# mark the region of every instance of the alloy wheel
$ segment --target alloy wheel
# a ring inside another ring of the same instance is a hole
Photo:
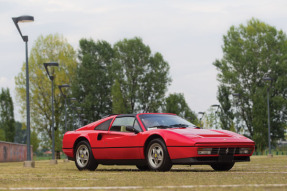
[[[87,146],[82,144],[82,145],[79,146],[76,153],[76,158],[77,164],[80,166],[78,167],[84,168],[87,164],[89,160],[89,151]]]
[[[164,158],[164,154],[163,149],[161,145],[157,143],[155,143],[151,145],[148,152],[148,159],[149,163],[152,167],[156,169],[160,167],[162,165]]]

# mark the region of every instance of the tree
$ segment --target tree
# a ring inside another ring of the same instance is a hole
[[[94,121],[112,112],[112,107],[111,88],[114,79],[112,75],[111,76],[112,60],[114,55],[113,50],[111,46],[108,42],[104,41],[100,41],[94,42],[93,40],[81,39],[80,42],[79,59],[80,63],[77,69],[77,74],[73,80],[73,84],[72,88],[73,96],[77,98],[79,102],[79,106],[82,106],[82,111],[88,121]]]
[[[40,141],[38,137],[36,132],[34,131],[31,132],[31,138],[30,136],[31,140],[31,144],[33,147],[33,151],[36,152],[39,147],[39,143]],[[59,132],[58,130],[57,132]]]
[[[153,55],[152,54],[149,46],[145,45],[140,38],[134,38],[132,39],[125,39],[116,43],[114,46],[115,56],[115,61],[113,67],[115,68],[114,73],[116,76],[116,78],[120,84],[122,93],[126,107],[127,113],[144,112],[157,112],[164,101],[164,97],[171,79],[169,76],[169,67],[168,63],[164,60],[162,55],[158,52]]]
[[[167,113],[173,113],[178,115],[184,118],[197,125],[199,122],[196,115],[195,114],[189,107],[185,100],[184,94],[180,93],[173,93],[175,94],[170,94],[165,100],[164,112]]]
[[[266,99],[268,85],[264,82],[262,78],[267,75],[273,79],[272,87],[270,89],[270,106],[272,139],[273,145],[280,138],[284,138],[284,124],[286,124],[286,107],[287,105],[285,89],[287,85],[287,41],[286,34],[281,30],[275,30],[277,29],[256,19],[251,19],[246,26],[242,24],[238,27],[232,26],[229,30],[227,34],[223,36],[224,43],[223,48],[223,59],[213,62],[219,72],[218,77],[220,84],[218,91],[218,99],[222,107],[222,111],[232,119],[230,102],[233,98],[225,93],[239,93],[240,95],[237,101],[237,109],[239,113],[241,121],[239,125],[244,126],[249,135],[256,143],[258,149],[262,149],[266,148],[268,141],[267,108]],[[230,126],[227,123],[222,125]]]
[[[5,141],[5,133],[3,128],[1,126],[0,131],[0,141]]]
[[[117,79],[116,81],[115,79],[114,85],[112,87],[112,92],[111,90],[112,96],[112,112],[115,114],[122,114],[126,113],[126,108],[122,93],[120,84]]]
[[[26,144],[27,138],[26,133],[27,135],[26,128],[25,124],[19,123],[21,122],[16,121],[15,124],[15,131],[14,142],[17,143],[22,144]]]
[[[76,53],[72,47],[63,36],[56,34],[52,35],[40,36],[35,42],[30,54],[29,61],[30,87],[30,96],[31,118],[31,132],[35,131],[42,140],[42,145],[44,146],[51,145],[52,135],[52,131],[51,126],[52,122],[51,97],[51,82],[48,78],[43,63],[50,62],[58,62],[60,67],[50,67],[49,70],[51,74],[55,77],[54,82],[54,87],[55,126],[56,131],[54,135],[62,135],[62,133],[57,133],[57,131],[63,131],[63,125],[60,119],[63,118],[64,113],[63,106],[64,103],[57,85],[64,84],[70,84],[72,78],[74,78],[76,66],[77,66],[76,59]],[[26,113],[26,87],[25,64],[23,64],[22,70],[15,79],[17,97],[21,106],[21,111],[23,118]],[[60,145],[55,147],[59,150]]]
[[[220,85],[218,88],[218,93],[217,98],[219,102],[221,105],[219,110],[217,114],[218,114],[219,118],[221,123],[220,124],[221,129],[230,130],[232,129],[234,125],[233,121],[234,117],[232,105],[232,101],[230,95],[231,97],[232,92],[230,92],[230,89],[223,85]]]
[[[1,139],[8,142],[12,142],[14,141],[15,129],[14,110],[14,108],[12,98],[11,98],[9,89],[3,89],[2,87],[0,95],[0,133],[3,135],[0,135],[0,139]]]

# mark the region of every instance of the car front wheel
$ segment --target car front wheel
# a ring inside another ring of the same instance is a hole
[[[91,147],[87,141],[80,141],[77,145],[75,151],[75,163],[77,167],[79,170],[83,170],[87,169],[93,171],[97,168],[98,164],[96,162],[92,153]]]
[[[231,163],[219,163],[211,164],[211,167],[216,171],[228,171],[234,166],[234,162],[229,162]]]
[[[154,139],[148,144],[146,152],[146,158],[148,166],[150,170],[161,171],[168,171],[171,169],[172,165],[167,149],[163,140],[161,139]]]

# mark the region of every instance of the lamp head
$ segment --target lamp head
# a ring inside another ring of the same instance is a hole
[[[76,102],[78,100],[74,97],[68,99],[72,102]]]
[[[267,76],[268,77],[265,77],[261,78],[265,81],[272,81],[273,79],[272,78]]]
[[[58,86],[60,90],[61,94],[65,99],[66,97],[67,96],[63,93],[62,88],[67,88],[71,86],[67,84],[62,84],[64,85],[60,85]]]
[[[64,85],[59,85],[59,89],[60,88],[70,87],[70,85],[66,84],[62,84]]]
[[[56,62],[51,62],[47,63],[44,63],[45,68],[46,67],[51,66],[58,66],[60,65]]]
[[[233,93],[231,94],[235,97],[240,97],[240,93]]]
[[[16,23],[23,22],[21,23],[28,22],[33,22],[34,21],[34,17],[32,16],[26,15],[22,15],[24,16],[14,17],[12,18],[15,24]]]
[[[52,62],[48,63],[44,63],[44,66],[47,73],[51,81],[52,79],[53,81],[53,76],[50,75],[48,68],[50,66],[59,66],[59,64],[55,62]]]
[[[16,27],[22,38],[24,42],[28,42],[28,36],[23,36],[21,31],[18,25],[19,22],[32,22],[34,21],[34,17],[33,16],[23,15],[25,16],[13,17],[12,19]]]

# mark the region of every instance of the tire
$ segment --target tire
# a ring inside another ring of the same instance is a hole
[[[148,171],[149,169],[150,168],[146,165],[136,165],[137,168],[141,171]]]
[[[94,171],[97,167],[98,165],[95,160],[90,146],[88,142],[86,141],[80,141],[77,145],[74,153],[75,163],[77,167],[79,170],[83,170],[88,169],[86,170]]]
[[[211,167],[216,171],[229,171],[233,167],[235,163],[233,162],[229,162],[231,163],[219,163],[211,164]]]
[[[148,166],[150,170],[159,171],[168,171],[171,169],[172,165],[166,146],[163,140],[158,138],[153,140],[148,144],[146,151],[146,161]]]

